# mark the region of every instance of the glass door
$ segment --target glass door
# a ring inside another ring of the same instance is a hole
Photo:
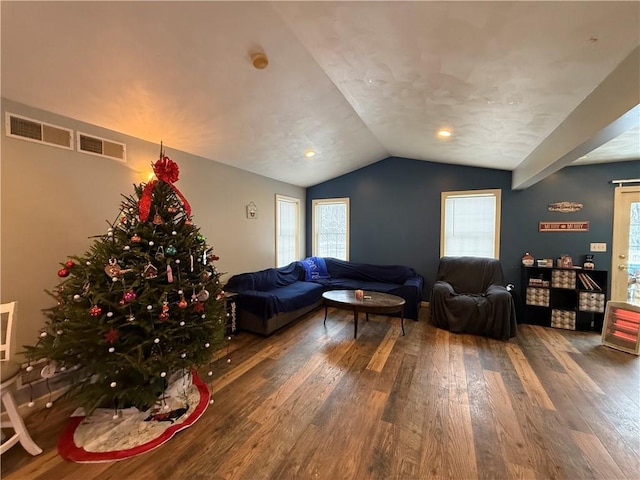
[[[640,305],[640,185],[631,187],[616,187],[615,192],[613,239],[612,246],[612,287],[611,300]]]

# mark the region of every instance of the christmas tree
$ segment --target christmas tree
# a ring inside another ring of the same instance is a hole
[[[50,362],[48,371],[67,371],[72,384],[64,396],[75,398],[88,414],[98,407],[121,408],[133,406],[143,411],[153,406],[173,373],[195,369],[212,361],[213,350],[224,340],[225,310],[218,271],[213,263],[219,259],[192,221],[190,205],[174,184],[178,179],[179,168],[161,149],[160,159],[152,165],[157,179],[135,187],[135,195],[123,196],[118,217],[103,235],[97,236],[89,251],[82,256],[69,257],[57,274],[64,279],[51,294],[58,304],[46,310],[46,325],[36,345],[25,347],[29,362],[45,358]]]

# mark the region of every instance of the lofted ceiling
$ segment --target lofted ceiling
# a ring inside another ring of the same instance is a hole
[[[21,2],[1,1],[2,97],[32,106],[183,151],[298,186],[308,187],[392,156],[514,171],[514,188],[525,187],[569,163],[640,160],[640,74],[638,70],[640,35],[640,2],[540,2],[218,2],[208,1],[186,2]],[[262,71],[251,66],[250,53],[265,52],[270,64]],[[448,140],[439,139],[435,132],[444,126],[454,133]],[[311,160],[303,155],[311,149],[317,153]]]

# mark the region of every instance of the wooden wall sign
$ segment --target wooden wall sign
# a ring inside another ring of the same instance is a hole
[[[589,222],[588,221],[584,222],[539,222],[539,232],[562,232],[566,231],[583,232],[589,231]]]

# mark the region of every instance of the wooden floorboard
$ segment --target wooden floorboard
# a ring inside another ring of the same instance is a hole
[[[507,342],[439,330],[429,324],[425,308],[417,322],[406,320],[406,336],[401,335],[400,318],[376,315],[360,320],[357,340],[353,340],[353,318],[349,311],[331,309],[323,326],[324,309],[315,310],[287,328],[267,338],[243,332],[233,337],[229,346],[215,353],[209,378],[205,367],[200,375],[209,382],[215,402],[195,424],[152,452],[118,462],[91,464],[68,463],[57,454],[56,442],[75,406],[66,401],[57,402],[51,410],[34,412],[27,420],[28,428],[45,453],[33,458],[17,445],[1,456],[2,480],[106,480],[341,479],[568,479],[640,480],[640,359],[600,345],[600,335],[520,324],[517,337]]]

